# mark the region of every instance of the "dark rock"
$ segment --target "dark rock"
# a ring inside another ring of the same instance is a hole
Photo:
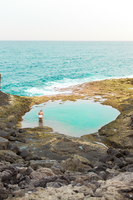
[[[62,176],[55,176],[45,177],[41,179],[40,180],[35,182],[34,185],[36,187],[44,187],[45,189],[46,186],[50,186],[51,185],[52,188],[52,185],[55,187],[55,186],[58,187],[56,186],[60,187],[64,185],[66,185],[70,184],[70,180],[68,175],[64,175]],[[54,182],[53,185],[51,182]],[[50,183],[51,183],[51,184],[47,184]]]
[[[125,156],[129,155],[129,151],[128,150],[124,150],[120,149],[120,152]]]
[[[114,149],[111,147],[107,150],[107,154],[112,156],[116,156],[117,158],[124,157],[124,156],[121,151],[120,153],[120,150]]]
[[[103,165],[99,165],[93,168],[93,171],[96,173],[98,173],[102,171],[106,171],[106,170],[108,167],[108,165],[104,164]]]
[[[61,175],[63,176],[58,176],[56,180],[55,181],[55,182],[59,182],[65,185],[67,185],[71,183],[70,180],[69,176],[67,175]]]
[[[128,164],[133,164],[133,157],[126,157],[125,160]]]
[[[16,137],[16,131],[15,130],[11,130],[10,132],[10,136]]]
[[[2,183],[0,183],[0,200],[6,199],[8,197],[9,191],[5,188],[4,187]]]
[[[126,166],[126,171],[131,172],[133,172],[133,164],[130,164]]]
[[[15,184],[17,181],[17,176],[18,172],[17,171],[13,166],[9,165],[10,166],[6,166],[0,167],[0,173],[1,181],[5,183]]]
[[[18,185],[21,189],[27,188],[29,185],[31,181],[29,177],[30,176],[27,176],[23,177],[20,181]]]
[[[25,172],[24,171],[23,176],[27,175],[28,177],[34,170],[29,166]]]
[[[9,141],[6,139],[2,137],[0,137],[0,150],[6,150],[7,149],[9,145]]]
[[[31,157],[28,157],[24,160],[28,161],[33,160],[43,160],[42,157],[35,156],[33,157],[32,155]]]
[[[102,157],[98,160],[101,162],[105,163],[111,161],[115,160],[114,159],[114,156],[108,155],[104,155],[106,156],[100,156]]]
[[[10,136],[9,139],[9,141],[16,141],[16,138],[12,136]]]
[[[10,150],[19,155],[20,154],[20,150],[17,146],[13,145],[10,144],[8,148]]]
[[[27,131],[24,129],[19,129],[18,131],[19,133],[23,133]]]
[[[23,159],[21,157],[17,155],[13,152],[9,150],[10,151],[6,151],[4,152],[3,150],[5,160],[8,162],[13,163],[17,160],[19,159]]]
[[[109,173],[105,171],[101,171],[99,174],[100,177],[104,180],[106,180],[109,174]]]
[[[46,188],[47,187],[60,188],[61,187],[65,185],[66,184],[64,184],[60,182],[50,182],[46,184]]]
[[[10,132],[7,132],[3,130],[0,130],[0,137],[2,137],[6,139],[9,139],[10,135]]]
[[[35,182],[34,185],[36,187],[44,187],[45,188],[47,183],[52,182],[54,182],[57,178],[57,176],[53,176],[49,177],[45,178],[47,177],[45,177],[41,179],[40,180]]]
[[[19,155],[24,159],[25,159],[30,156],[31,156],[31,155],[30,151],[29,151],[25,149],[21,150],[20,149],[20,154]]]
[[[12,128],[14,125],[14,123],[12,122],[7,122],[6,125],[7,128]]]
[[[124,167],[124,165],[125,167],[127,163],[122,159],[120,159],[116,157],[114,159],[114,163],[120,168]]]
[[[65,171],[63,168],[59,163],[55,163],[51,168],[54,173],[54,174],[58,175],[64,173]]]
[[[30,160],[30,165],[34,170],[37,169],[38,166],[49,168],[51,168],[53,165],[54,164],[58,162],[55,160]]]

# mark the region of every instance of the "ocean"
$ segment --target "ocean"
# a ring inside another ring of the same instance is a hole
[[[0,62],[1,84],[1,90],[4,92],[15,95],[26,96],[33,96],[50,95],[59,93],[55,88],[62,88],[90,81],[101,80],[105,79],[116,78],[133,77],[133,42],[91,42],[53,41],[0,41]]]

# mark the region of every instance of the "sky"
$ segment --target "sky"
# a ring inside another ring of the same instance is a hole
[[[76,41],[133,41],[133,0],[0,0],[0,40],[53,40]]]

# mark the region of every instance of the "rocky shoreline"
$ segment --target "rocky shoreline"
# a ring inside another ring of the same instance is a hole
[[[82,199],[99,200],[110,200],[115,199],[119,200],[133,199],[133,118],[133,79],[120,79],[116,80],[106,80],[87,83],[69,88],[72,90],[72,94],[66,95],[60,95],[49,97],[20,97],[7,94],[0,92],[0,199],[28,199],[60,199],[65,200],[69,199],[74,200]],[[99,135],[97,139],[97,134],[86,135],[79,138],[73,138],[62,134],[56,133],[49,127],[45,127],[28,128],[22,129],[19,124],[22,116],[25,112],[29,111],[32,105],[37,104],[51,100],[70,100],[74,101],[77,99],[88,99],[92,98],[96,101],[103,99],[102,104],[111,105],[122,113],[114,121],[106,125],[99,130]],[[99,145],[98,143],[94,143],[94,141],[102,141],[106,146]],[[101,96],[98,100],[97,96]]]

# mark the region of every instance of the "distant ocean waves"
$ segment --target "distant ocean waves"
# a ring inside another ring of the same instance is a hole
[[[113,78],[120,78],[133,77],[133,42],[62,42],[58,42],[34,41],[30,42],[26,41],[19,42],[21,41],[0,41],[0,63],[1,85],[1,90],[4,92],[15,95],[26,96],[33,96],[52,95],[62,93],[65,91],[60,91],[59,89],[91,81],[108,79]],[[71,92],[69,89],[67,92]]]
[[[28,89],[24,90],[25,95],[28,96],[34,96],[53,95],[62,94],[71,93],[71,88],[70,90],[68,87],[80,84],[87,82],[93,81],[97,81],[104,80],[105,78],[94,78],[90,77],[92,78],[76,79],[66,79],[66,78],[60,81],[52,82],[48,82],[47,84],[39,86],[40,87],[29,87]],[[109,78],[110,77],[106,78],[106,79],[113,79],[126,78],[126,77],[111,77]],[[68,90],[66,89],[65,91],[61,91],[59,90],[63,88],[67,88],[69,89]],[[133,75],[128,76],[127,78],[133,78]]]

